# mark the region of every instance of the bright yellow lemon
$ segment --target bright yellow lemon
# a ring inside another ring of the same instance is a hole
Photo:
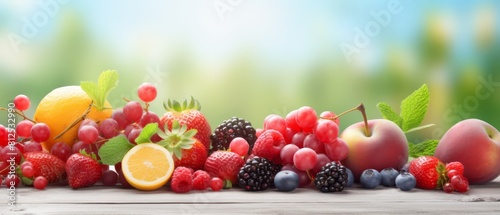
[[[171,177],[174,169],[174,162],[170,153],[163,147],[157,144],[151,143],[144,143],[136,146],[127,152],[122,161],[122,171],[127,182],[137,189],[142,190],[155,190],[165,185]]]

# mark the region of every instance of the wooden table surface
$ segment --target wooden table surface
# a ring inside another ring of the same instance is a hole
[[[185,194],[176,194],[166,188],[149,192],[113,187],[94,186],[89,188],[74,190],[68,187],[49,186],[46,190],[40,191],[33,188],[21,187],[16,190],[17,201],[15,207],[11,207],[4,203],[0,208],[2,214],[120,214],[247,214],[366,214],[500,214],[500,177],[486,185],[472,186],[470,191],[464,194],[448,194],[438,190],[431,191],[416,189],[410,192],[403,192],[396,188],[386,188],[381,186],[374,190],[365,190],[356,185],[352,188],[348,188],[341,193],[323,193],[311,188],[297,189],[291,193],[286,193],[270,190],[259,192],[245,192],[238,188],[217,192],[207,191],[201,192],[195,191]],[[8,193],[6,188],[2,187],[2,198],[6,198],[3,202],[8,202]]]

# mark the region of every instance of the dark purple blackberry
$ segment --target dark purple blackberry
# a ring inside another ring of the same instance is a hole
[[[248,142],[249,146],[249,153],[250,153],[256,140],[256,130],[253,128],[251,123],[241,118],[233,117],[232,118],[224,121],[216,128],[211,136],[211,151],[226,150],[229,148],[229,144],[234,138],[239,137],[244,138]]]
[[[316,186],[320,191],[325,193],[330,192],[342,192],[347,183],[348,179],[348,175],[347,171],[345,167],[339,163],[335,162],[331,162],[322,167],[320,172],[317,173],[314,182]]]
[[[256,156],[247,160],[245,164],[240,170],[238,174],[238,185],[248,191],[256,191],[265,190],[270,187],[274,187],[274,178],[279,170],[277,170],[278,166],[264,158]]]

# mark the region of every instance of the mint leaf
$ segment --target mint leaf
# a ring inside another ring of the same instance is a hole
[[[93,82],[87,81],[81,81],[80,85],[83,91],[84,90],[93,101],[97,109],[101,110],[105,109],[104,105],[111,90],[117,86],[119,76],[117,72],[113,70],[108,70],[101,73],[98,79],[97,84]]]
[[[391,121],[398,125],[400,127],[402,126],[403,120],[388,104],[383,102],[381,102],[377,104],[377,106],[384,119],[390,120]]]
[[[128,140],[125,136],[121,135],[118,136],[113,138],[107,141],[100,149],[98,153],[101,158],[101,163],[109,165],[113,165],[121,161],[127,152],[134,147]]]
[[[136,143],[139,144],[146,143],[150,143],[151,141],[151,137],[157,132],[158,128],[158,123],[152,123],[148,124],[144,127],[139,135],[135,140]]]
[[[426,83],[417,90],[410,95],[402,101],[401,106],[401,117],[403,120],[401,127],[403,131],[407,131],[411,129],[419,126],[423,120],[426,113],[430,98],[429,92]]]
[[[439,142],[439,140],[432,139],[419,143],[415,144],[409,142],[409,157],[413,157],[414,158],[422,156],[429,156],[434,155],[434,153]]]

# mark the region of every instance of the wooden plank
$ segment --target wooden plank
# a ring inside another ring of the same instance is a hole
[[[40,191],[32,188],[22,187],[16,190],[17,204],[14,209],[0,204],[0,211],[4,214],[106,214],[151,214],[168,212],[177,213],[253,213],[287,213],[303,214],[308,213],[358,213],[369,212],[373,214],[430,213],[456,214],[469,213],[500,214],[500,180],[498,179],[486,185],[472,186],[470,191],[464,194],[447,194],[442,191],[436,190],[432,191],[416,189],[410,192],[403,192],[395,188],[388,188],[380,187],[374,190],[366,190],[358,187],[348,188],[343,193],[322,193],[312,188],[298,189],[289,193],[278,192],[274,190],[269,190],[261,192],[246,192],[237,188],[218,192],[206,191],[192,191],[186,194],[177,194],[166,188],[149,192],[113,187],[96,186],[75,190],[68,187],[49,186],[46,190]],[[0,194],[7,199],[7,190],[3,188]]]

